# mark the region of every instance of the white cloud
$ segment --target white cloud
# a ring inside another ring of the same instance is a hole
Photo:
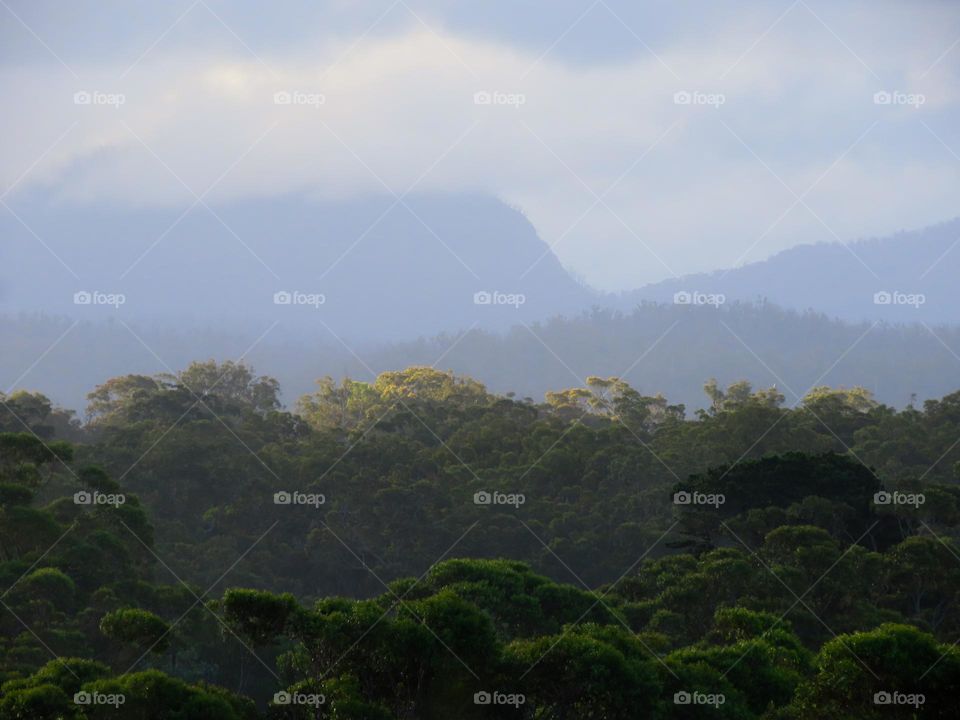
[[[949,58],[925,73],[936,57],[924,16],[894,38],[889,22],[907,22],[898,15],[873,15],[887,46],[878,48],[863,31],[848,39],[891,89],[927,94],[922,108],[875,106],[872,98],[881,83],[821,25],[798,9],[799,16],[772,32],[737,62],[758,36],[754,28],[680,40],[657,59],[642,50],[625,61],[578,66],[506,45],[418,29],[387,38],[366,39],[350,49],[350,39],[264,56],[265,64],[247,55],[164,55],[160,47],[123,79],[117,79],[127,66],[75,67],[81,81],[52,66],[7,67],[0,76],[6,104],[17,111],[1,120],[0,180],[8,187],[74,122],[78,124],[30,172],[20,185],[45,184],[69,201],[112,200],[138,204],[185,203],[215,183],[208,200],[303,190],[333,197],[390,190],[491,192],[521,207],[562,260],[593,283],[608,288],[631,287],[669,274],[655,255],[680,274],[734,263],[802,193],[875,122],[879,124],[828,173],[806,200],[828,228],[799,205],[744,258],[753,261],[794,243],[854,236],[934,222],[956,214],[954,199],[960,165],[921,124],[922,119],[949,143],[960,141],[948,131],[958,101]],[[125,95],[121,107],[74,105],[78,89]],[[721,107],[675,105],[674,92],[722,93]],[[523,95],[522,105],[474,105],[477,90]],[[303,104],[276,105],[274,94],[302,93]],[[599,205],[595,199],[647,152]],[[946,31],[933,34],[943,50],[952,41]]]

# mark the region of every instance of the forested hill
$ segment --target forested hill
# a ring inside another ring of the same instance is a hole
[[[960,222],[960,218],[926,228],[856,241],[798,245],[778,253],[765,260],[708,273],[695,274],[648,285],[622,295],[615,305],[624,308],[641,301],[671,302],[676,292],[695,292],[724,295],[727,301],[752,301],[767,299],[783,307],[802,311],[810,309],[853,322],[884,320],[904,322],[957,323],[960,292],[955,279],[960,273]],[[890,302],[883,304],[885,294],[890,296]]]
[[[896,703],[894,717],[952,718],[960,669],[960,567],[957,538],[960,533],[960,392],[900,411],[876,402],[867,390],[816,388],[791,410],[779,389],[707,383],[708,409],[692,415],[662,396],[642,394],[617,378],[591,377],[582,387],[557,388],[540,404],[496,395],[474,380],[421,367],[385,373],[372,382],[322,380],[292,414],[279,409],[277,382],[241,364],[196,363],[175,374],[115,377],[91,392],[88,424],[81,426],[38,394],[15,393],[0,402],[0,720],[85,720],[119,716],[156,720],[241,720],[320,717],[389,720],[462,718],[606,718],[785,720],[886,717],[877,707]]]
[[[415,364],[435,365],[475,377],[495,391],[541,400],[545,391],[580,383],[590,374],[622,376],[644,392],[661,393],[693,409],[705,406],[700,387],[711,376],[725,383],[747,379],[758,385],[779,384],[791,404],[813,384],[868,387],[880,401],[904,408],[914,395],[920,401],[941,396],[960,386],[960,330],[929,324],[843,323],[820,314],[786,311],[769,304],[730,304],[719,308],[645,304],[627,313],[601,310],[540,323],[517,321],[506,334],[475,330],[388,345],[342,343],[329,332],[315,340],[275,339],[267,324],[255,335],[236,334],[222,329],[172,331],[150,325],[72,321],[39,316],[0,317],[0,376],[3,387],[41,389],[60,404],[79,410],[85,406],[85,393],[111,376],[133,372],[150,374],[184,366],[197,357],[244,358],[281,382],[287,404],[311,389],[315,378],[326,375],[367,380],[375,373]]]

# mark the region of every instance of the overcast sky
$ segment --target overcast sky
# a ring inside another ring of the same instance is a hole
[[[567,267],[601,289],[626,289],[666,277],[755,261],[797,243],[853,239],[927,225],[957,216],[960,184],[960,3],[927,1],[717,2],[582,0],[300,2],[0,0],[0,192],[12,207],[19,192],[43,192],[67,203],[167,204],[187,208],[199,194],[207,201],[299,191],[330,197],[375,193],[474,191],[491,193],[523,211]]]

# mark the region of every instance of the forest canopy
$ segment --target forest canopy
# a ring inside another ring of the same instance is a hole
[[[83,422],[39,393],[0,395],[0,718],[489,718],[789,718],[952,717],[960,671],[960,484],[960,392],[899,410],[879,402],[864,388],[815,387],[792,405],[778,388],[706,381],[704,409],[693,413],[662,395],[645,395],[619,377],[590,376],[582,386],[552,389],[541,402],[492,393],[479,381],[421,365],[381,374],[371,382],[325,377],[289,411],[281,407],[279,384],[242,363],[204,361],[174,373],[114,377],[92,390]]]

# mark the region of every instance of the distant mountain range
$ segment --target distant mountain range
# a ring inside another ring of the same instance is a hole
[[[43,312],[86,320],[111,318],[156,322],[177,328],[213,326],[247,334],[278,321],[277,335],[330,337],[326,328],[351,341],[393,341],[478,325],[492,330],[589,307],[599,296],[573,280],[521,212],[486,196],[451,195],[407,198],[373,197],[362,200],[323,202],[296,195],[189,209],[121,208],[106,205],[72,206],[46,198],[22,199],[11,205],[18,218],[0,210],[0,313]]]
[[[924,229],[849,243],[826,243],[797,246],[779,253],[764,261],[748,264],[738,268],[688,276],[652,284],[619,296],[612,305],[624,308],[631,307],[639,301],[674,302],[674,297],[684,301],[698,293],[702,296],[722,296],[725,301],[748,301],[768,300],[782,307],[800,310],[812,309],[848,321],[881,320],[901,322],[960,323],[960,231],[960,218]]]
[[[544,389],[576,385],[580,375],[624,373],[646,392],[662,392],[693,407],[701,403],[700,386],[708,377],[772,383],[771,368],[800,392],[842,356],[846,360],[822,379],[824,383],[868,385],[887,401],[902,406],[914,392],[924,399],[960,388],[960,368],[958,335],[960,319],[960,220],[880,239],[801,246],[735,269],[668,280],[618,294],[595,292],[573,279],[520,211],[482,195],[436,195],[405,198],[379,197],[337,202],[290,196],[185,209],[121,208],[101,204],[78,207],[39,194],[6,200],[13,212],[0,212],[0,391],[17,386],[41,390],[67,406],[82,409],[86,392],[113,375],[181,368],[193,359],[246,357],[261,372],[279,377],[289,403],[325,374],[366,379],[370,373],[422,362],[469,373],[496,389],[540,398]],[[732,330],[772,366],[765,368],[728,330]],[[855,352],[845,353],[865,333]]]

